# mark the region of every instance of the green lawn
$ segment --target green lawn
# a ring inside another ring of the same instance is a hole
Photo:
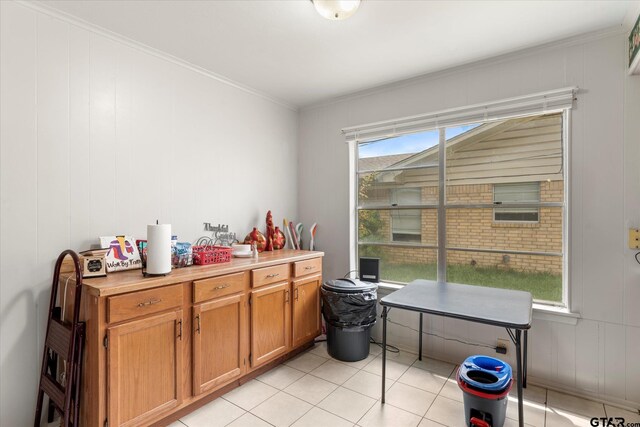
[[[475,267],[468,265],[447,265],[447,282],[460,283],[528,291],[532,293],[534,299],[557,302],[562,302],[562,276],[545,273],[531,273],[500,269],[489,267]],[[381,279],[396,282],[410,282],[416,279],[423,279],[436,280],[436,264],[393,264],[381,263]]]

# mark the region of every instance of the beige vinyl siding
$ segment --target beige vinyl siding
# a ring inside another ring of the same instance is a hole
[[[552,115],[514,119],[486,124],[447,141],[447,185],[468,185],[490,183],[526,182],[562,179],[562,116],[558,113]],[[426,186],[437,185],[438,168],[424,169],[388,172],[381,172],[375,185],[381,187],[392,186]],[[398,163],[392,166],[411,166],[437,161],[437,147]]]

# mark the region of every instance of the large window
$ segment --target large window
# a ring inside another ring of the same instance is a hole
[[[550,113],[526,115],[411,132],[397,136],[355,142],[357,165],[355,173],[358,185],[356,195],[357,255],[380,257],[382,281],[406,283],[418,278],[531,291],[536,301],[554,304],[565,303],[564,283],[566,211],[565,124],[568,110],[558,110]]]

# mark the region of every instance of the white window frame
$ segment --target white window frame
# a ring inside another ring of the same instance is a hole
[[[440,137],[439,164],[446,164],[445,128],[458,125],[543,114],[562,113],[562,159],[564,175],[563,202],[541,202],[538,206],[563,207],[562,252],[557,256],[562,256],[562,301],[559,303],[540,301],[544,305],[565,307],[570,312],[571,293],[569,263],[570,256],[569,243],[571,239],[569,221],[571,209],[570,202],[570,130],[571,126],[570,113],[578,88],[574,87],[485,104],[423,115],[374,123],[367,125],[342,129],[349,144],[349,163],[350,167],[349,180],[350,191],[349,206],[351,212],[349,217],[350,235],[350,270],[357,271],[358,237],[358,146],[359,142],[370,141],[384,137],[392,137],[404,134],[440,129]],[[446,246],[446,224],[438,220],[438,245],[410,245],[438,250],[438,282],[446,282],[446,251],[460,249]],[[460,205],[446,205],[445,194],[445,167],[439,167],[439,189],[440,199],[437,205],[419,205],[411,208],[438,208],[438,218],[446,218],[446,207],[460,207]],[[481,109],[485,109],[484,120],[470,119],[480,114]],[[495,104],[503,107],[494,109],[493,114],[487,113]],[[438,124],[438,117],[443,117],[443,127]],[[512,110],[504,106],[512,102],[514,106]],[[459,111],[472,111],[467,114],[455,114]],[[472,207],[492,207],[494,205],[484,206],[476,204]],[[501,253],[510,252],[505,250],[496,250]],[[402,125],[406,131],[398,131]],[[362,138],[361,134],[369,135]],[[553,103],[549,102],[553,97]]]
[[[406,212],[417,213],[418,219],[418,227],[417,232],[413,233],[412,232],[396,233],[394,229],[394,222],[396,218],[393,213],[402,214],[402,211],[391,211],[390,218],[390,242],[409,242],[411,241],[399,240],[395,240],[394,235],[397,234],[409,234],[418,236],[418,244],[422,239],[422,229],[421,210],[417,209],[415,210],[405,210]],[[391,189],[390,199],[392,204],[406,204],[403,202],[401,203],[398,198],[398,193],[406,192],[404,193],[414,192],[418,194],[417,201],[412,202],[411,204],[421,204],[421,187],[408,187],[406,188],[397,188]]]
[[[493,184],[493,202],[496,206],[493,210],[493,222],[496,223],[531,224],[536,224],[540,222],[540,209],[536,207],[528,208],[502,208],[497,206],[505,202],[504,200],[498,201],[495,199],[497,194],[496,189],[501,188],[523,186],[533,184],[537,187],[537,200],[510,200],[506,203],[512,202],[513,203],[529,203],[536,205],[541,202],[541,190],[540,181],[529,181],[531,182],[513,183],[497,183]],[[504,213],[520,213],[523,212],[536,213],[537,217],[535,221],[512,219],[497,219],[495,214]]]

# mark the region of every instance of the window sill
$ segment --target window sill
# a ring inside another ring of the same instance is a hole
[[[494,228],[540,228],[541,226],[540,222],[524,222],[526,221],[519,222],[515,221],[511,222],[507,221],[497,221],[493,220],[491,227]]]
[[[391,283],[381,282],[378,283],[378,288],[380,292],[386,295],[396,290],[400,289],[404,286],[403,285]]]
[[[576,325],[578,320],[581,317],[579,313],[570,312],[567,308],[547,305],[538,303],[533,303],[533,319],[543,320],[572,325]],[[392,283],[380,282],[378,284],[380,294],[387,295],[396,290],[401,289],[404,285]]]
[[[579,313],[571,312],[567,307],[558,307],[535,303],[533,305],[533,318],[536,319],[572,325],[576,325],[578,321],[581,317]]]

